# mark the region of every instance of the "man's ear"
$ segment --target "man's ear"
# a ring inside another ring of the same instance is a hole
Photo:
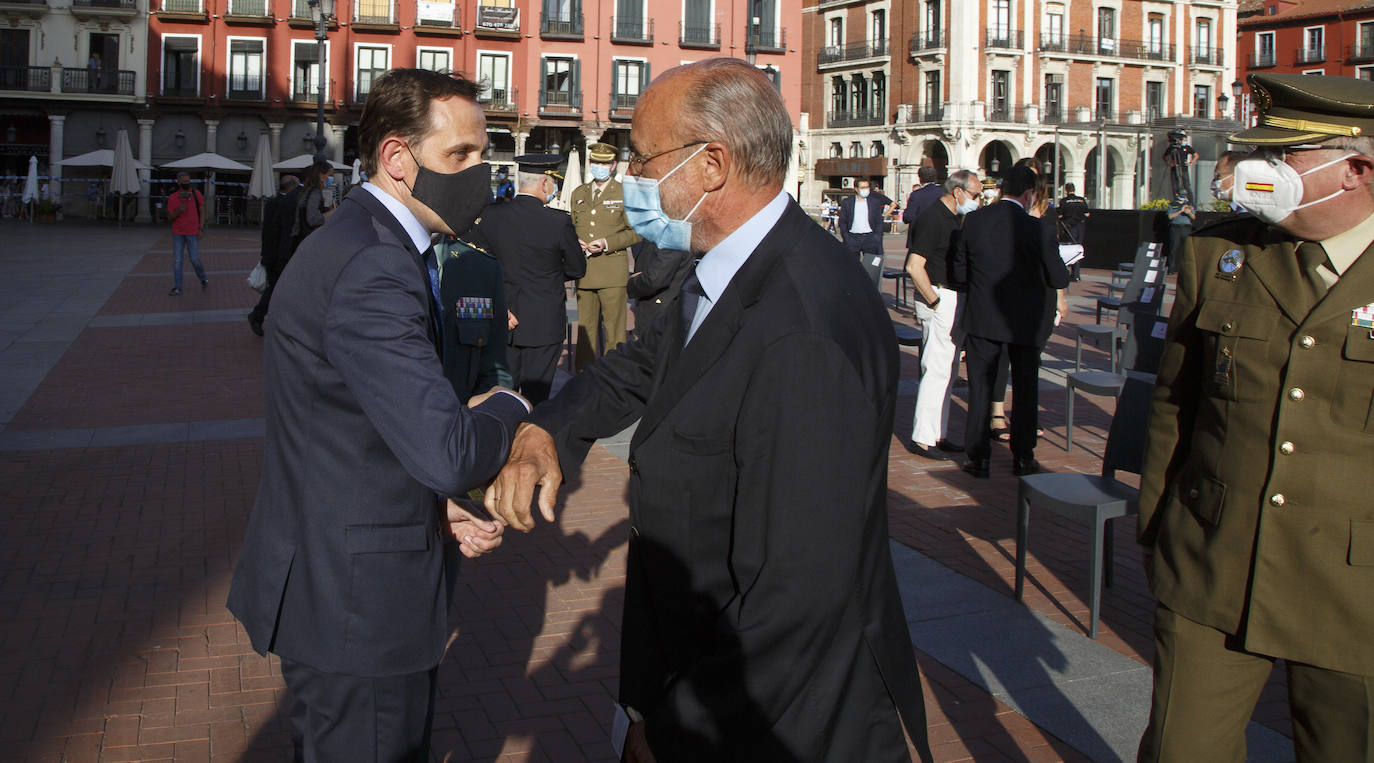
[[[706,186],[704,190],[708,192],[718,190],[725,185],[731,171],[733,163],[729,150],[724,144],[713,141],[707,143],[702,152],[704,159],[704,166],[702,172],[702,176]]]
[[[405,142],[398,136],[389,136],[383,140],[378,149],[378,169],[396,181],[404,181],[407,167],[414,162]]]
[[[1358,154],[1347,159],[1347,170],[1342,179],[1342,189],[1351,190],[1364,186],[1369,186],[1374,183],[1374,158]]]

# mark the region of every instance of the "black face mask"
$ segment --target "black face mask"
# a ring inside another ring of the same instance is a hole
[[[418,169],[417,176],[410,194],[418,201],[433,210],[440,219],[451,228],[454,235],[460,236],[467,232],[480,216],[490,197],[491,164],[483,162],[456,173],[441,173],[426,169],[415,159]]]
[[[188,182],[181,182],[183,183],[179,183],[179,187],[184,190],[190,188],[190,183]]]

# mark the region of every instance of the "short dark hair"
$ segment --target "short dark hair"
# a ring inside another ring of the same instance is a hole
[[[861,183],[865,183],[872,187],[872,182],[869,178],[865,177],[857,177],[854,182],[854,184],[856,187]]]
[[[920,165],[917,170],[917,174],[918,178],[922,184],[927,184],[935,182],[937,177],[936,172],[934,167],[929,165]]]
[[[392,69],[376,80],[370,89],[358,129],[358,145],[362,171],[371,176],[377,173],[379,145],[390,136],[400,136],[409,143],[420,143],[431,130],[430,105],[432,101],[460,97],[475,102],[482,86],[455,73],[430,71],[422,69]]]
[[[1075,184],[1071,182],[1067,182],[1064,186],[1065,191],[1067,195],[1073,195],[1076,193],[1076,189]]]
[[[1038,180],[1036,173],[1030,167],[1017,165],[1013,167],[1002,181],[1002,192],[1004,197],[1017,197],[1035,188]]]

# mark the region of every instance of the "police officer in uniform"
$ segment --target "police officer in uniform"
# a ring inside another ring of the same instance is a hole
[[[435,247],[440,271],[440,305],[442,313],[443,335],[442,361],[444,372],[461,401],[466,403],[472,395],[486,391],[495,386],[513,388],[513,380],[506,361],[508,324],[502,268],[494,255],[454,237],[442,236]]]
[[[1140,744],[1141,761],[1244,761],[1246,725],[1276,658],[1285,660],[1297,761],[1374,760],[1374,500],[1374,227],[1374,83],[1345,77],[1276,74],[1249,76],[1258,124],[1230,138],[1258,149],[1235,166],[1235,200],[1253,213],[1201,229],[1186,244],[1149,426],[1140,497],[1140,536],[1155,597],[1154,695],[1149,726]]]
[[[586,262],[568,213],[545,206],[557,193],[562,176],[556,169],[562,158],[556,154],[532,154],[515,157],[518,166],[516,195],[509,202],[489,204],[468,238],[473,244],[496,255],[504,275],[505,295],[510,315],[507,361],[515,385],[532,404],[544,401],[549,395],[566,329],[565,280],[581,277],[586,271]]]
[[[625,218],[621,183],[613,177],[616,166],[616,147],[605,143],[594,143],[588,147],[590,181],[574,190],[570,200],[570,211],[578,239],[587,258],[586,275],[577,283],[578,327],[576,368],[579,372],[592,359],[623,343],[626,337],[627,285],[629,274],[629,247],[642,240]],[[606,344],[598,350],[599,327],[604,323]]]

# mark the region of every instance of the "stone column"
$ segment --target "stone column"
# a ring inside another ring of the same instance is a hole
[[[204,214],[207,222],[213,222],[215,218],[215,190],[213,181],[215,173],[211,170],[206,176],[206,186]],[[219,120],[204,119],[206,130],[206,152],[217,153],[217,131]]]
[[[514,152],[516,156],[523,155],[526,151],[526,144],[529,137],[529,132],[516,132],[513,136],[514,138],[515,148]]]
[[[49,181],[50,198],[60,202],[61,182],[55,178],[60,178],[62,173],[62,166],[64,138],[64,127],[65,115],[51,115],[47,116],[50,121],[49,173],[54,179]]]
[[[212,120],[208,119],[204,120],[206,128],[206,138],[205,143],[207,152],[217,153],[217,131],[219,120]]]
[[[136,218],[136,222],[152,222],[152,198],[150,180],[150,169],[139,169],[138,173],[141,181],[138,197],[139,201],[139,210]],[[139,161],[151,168],[153,162],[152,157],[152,132],[155,122],[151,119],[139,119],[138,157]]]
[[[343,146],[344,138],[343,134],[345,128],[327,123],[326,128],[327,132],[326,135],[329,136],[333,147],[333,160],[340,163],[344,162],[344,153]]]
[[[284,123],[272,123],[268,122],[268,127],[270,131],[270,151],[274,162],[282,161],[285,157],[281,156],[281,148],[280,144],[281,134],[284,127]]]

